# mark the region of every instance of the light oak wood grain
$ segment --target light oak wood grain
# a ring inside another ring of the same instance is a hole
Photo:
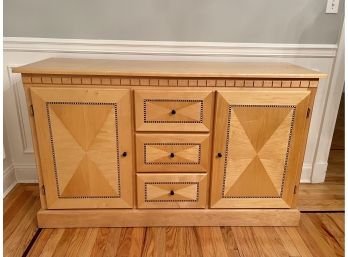
[[[53,58],[14,69],[22,73],[27,95],[29,112],[32,104],[34,113],[31,119],[35,149],[39,166],[39,177],[41,189],[42,210],[38,214],[40,225],[52,223],[49,214],[69,226],[69,218],[78,212],[69,209],[89,209],[81,212],[82,225],[88,222],[99,224],[97,220],[89,221],[91,213],[106,221],[111,218],[115,227],[120,225],[119,221],[113,221],[123,212],[115,208],[135,208],[124,212],[130,219],[124,225],[131,225],[142,215],[143,224],[152,224],[154,212],[142,212],[136,208],[220,208],[225,210],[198,210],[192,214],[203,226],[205,222],[204,215],[216,215],[225,224],[270,224],[279,225],[277,218],[265,221],[263,208],[279,219],[289,217],[283,225],[296,224],[298,217],[296,206],[296,196],[310,119],[307,107],[312,107],[318,80],[325,74],[284,63],[232,63],[164,62],[62,59]],[[76,249],[69,248],[70,238],[80,238],[80,232],[64,231],[55,250],[55,256],[76,253]],[[126,244],[117,248],[116,254],[138,255],[140,248],[129,249]],[[259,245],[266,238],[273,238],[276,232],[262,229],[257,232]],[[96,246],[89,251],[96,256],[106,248],[105,243],[97,240]],[[266,247],[262,250],[269,256],[273,250],[281,256],[285,252],[275,245],[273,249]],[[107,238],[109,231],[99,230],[96,238]],[[182,224],[176,212],[171,222]],[[161,225],[163,221],[159,216],[154,224]],[[240,214],[241,223],[229,223],[237,219]],[[139,241],[144,237],[139,229]],[[137,186],[134,173],[138,172]],[[206,206],[206,199],[211,202],[211,206]],[[226,208],[245,208],[238,210],[230,210]],[[287,210],[278,210],[278,208],[294,208]],[[110,212],[105,212],[105,208],[111,208]],[[157,211],[167,214],[165,209]],[[171,191],[175,195],[168,198]],[[68,209],[61,212],[57,209]]]
[[[162,209],[154,209],[148,210],[144,209],[122,210],[100,210],[40,210],[38,213],[38,221],[39,227],[46,228],[101,227],[131,227],[154,226],[298,226],[300,212],[295,209],[238,209],[232,210],[228,209],[220,210],[205,210],[183,209],[172,209],[168,210]]]
[[[43,86],[84,86],[111,87],[120,86],[125,87],[129,86],[141,88],[155,87],[154,88],[174,87],[182,89],[186,87],[190,89],[205,88],[205,89],[212,88],[276,88],[302,88],[306,87],[311,88],[316,88],[319,83],[319,79],[293,79],[289,78],[285,79],[269,78],[259,79],[248,78],[242,79],[228,78],[224,79],[218,78],[183,78],[153,77],[136,77],[114,76],[98,76],[76,75],[44,75],[22,74],[22,82],[28,85]]]
[[[207,176],[204,174],[188,174],[186,173],[182,174],[177,173],[167,174],[162,173],[158,174],[137,174],[138,208],[204,208],[206,204]]]
[[[210,168],[210,139],[209,134],[156,134],[152,133],[150,134],[136,134],[136,154],[137,172],[208,172]]]
[[[135,100],[135,105],[136,131],[201,131],[208,132],[210,129],[212,121],[212,116],[213,92],[209,90],[181,91],[171,89],[171,90],[134,90]]]
[[[31,88],[37,134],[41,159],[41,164],[46,192],[46,199],[48,208],[127,208],[132,207],[132,176],[133,172],[132,165],[132,158],[130,102],[130,94],[128,90],[93,89],[71,89]],[[123,157],[122,152],[127,152],[127,156]]]
[[[326,77],[326,74],[311,70],[291,64],[278,62],[274,63],[259,63],[243,62],[235,63],[221,62],[217,63],[211,62],[197,62],[153,61],[127,61],[100,59],[79,59],[57,58],[52,58],[13,69],[13,72],[19,73],[40,74],[71,74],[94,75],[101,75],[108,76],[112,75],[133,76],[157,76],[180,77],[238,77],[243,78],[250,77],[263,78],[267,77],[278,78],[317,78]]]
[[[39,147],[36,129],[35,122],[31,106],[32,106],[32,101],[31,96],[30,87],[25,84],[24,85],[24,90],[26,98],[26,102],[28,113],[29,120],[31,131],[32,140],[35,158],[35,162],[37,170],[37,175],[40,188],[40,192],[39,190],[40,195],[41,207],[45,209],[47,208],[46,198],[44,194],[45,194],[43,184],[44,186],[41,164],[41,158],[39,152]]]
[[[217,208],[290,208],[294,191],[294,187],[297,183],[296,177],[300,160],[304,154],[298,152],[303,148],[301,139],[304,132],[304,125],[306,121],[306,115],[309,91],[254,91],[242,91],[218,92],[217,100],[216,117],[220,120],[215,124],[211,195],[211,207]]]

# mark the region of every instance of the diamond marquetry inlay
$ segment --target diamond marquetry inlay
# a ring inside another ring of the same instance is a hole
[[[203,100],[178,100],[156,99],[144,99],[144,122],[147,123],[203,123]],[[175,115],[170,113],[175,109]]]
[[[198,201],[199,197],[199,182],[145,182],[145,202],[166,202],[187,201],[189,202],[194,201]],[[170,193],[171,191],[175,192],[172,196]]]
[[[295,108],[294,106],[274,106],[250,105],[246,106],[240,105],[230,105],[229,109],[229,113],[225,160],[223,194],[222,198],[269,197],[276,197],[277,198],[282,196],[284,179],[287,168],[288,154],[292,131]]]
[[[86,103],[48,102],[46,106],[50,129],[51,143],[54,161],[58,197],[63,198],[87,198],[112,197],[116,198],[120,197],[120,191],[118,135],[117,126],[117,105],[113,103]]]
[[[177,143],[148,143],[144,145],[144,152],[145,164],[199,164],[201,157],[201,144]],[[172,153],[175,156],[171,156]]]

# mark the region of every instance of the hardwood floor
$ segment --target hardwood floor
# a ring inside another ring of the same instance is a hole
[[[36,226],[36,212],[39,208],[38,188],[36,184],[19,184],[14,189],[4,200],[4,256],[12,257],[17,256],[56,256],[60,257],[71,256],[91,257],[102,256],[155,256],[159,257],[172,256],[206,256],[225,257],[294,256],[308,256],[317,257],[344,256],[344,213],[302,213],[300,227],[195,227],[131,228],[92,228],[70,229],[46,229],[38,230]],[[26,255],[22,255],[37,231],[38,237],[27,250]]]
[[[344,162],[345,149],[344,144],[344,130],[345,126],[344,117],[344,94],[341,100],[334,132],[328,163],[329,162],[325,183],[319,184],[301,184],[299,192],[299,209],[302,211],[344,211],[344,181],[345,179]]]
[[[302,211],[344,211],[344,150],[331,150],[329,158],[329,164],[325,183],[317,184],[301,184],[299,192],[299,209]]]
[[[329,164],[326,182],[322,184],[302,184],[299,193],[299,206],[302,211],[319,211],[315,213],[301,213],[300,227],[187,227],[139,228],[92,228],[70,229],[37,229],[36,218],[36,213],[40,206],[37,184],[18,184],[4,200],[4,256],[9,257],[23,256],[42,257],[55,256],[59,257],[72,256],[90,257],[107,256],[125,256],[144,257],[150,256],[159,257],[174,256],[183,257],[187,256],[220,257],[273,257],[277,256],[306,257],[337,257],[344,256],[344,212],[321,212],[325,211],[344,211],[344,145],[342,139],[344,124],[341,110],[339,115],[329,160]]]
[[[37,184],[18,184],[7,196],[4,200],[4,207],[3,209],[4,213],[3,220],[4,256],[21,256],[37,231],[36,213],[40,208],[39,192]]]

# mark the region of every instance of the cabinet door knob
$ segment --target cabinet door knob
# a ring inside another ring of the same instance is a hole
[[[124,157],[128,156],[127,155],[127,152],[123,152],[122,155]]]
[[[219,152],[217,155],[218,158],[221,158],[222,157],[222,153]]]
[[[175,156],[174,153],[170,153],[170,157],[173,158]]]
[[[172,189],[170,192],[170,195],[174,195],[174,191]]]
[[[173,109],[171,112],[172,115],[175,115],[176,114],[176,110]]]

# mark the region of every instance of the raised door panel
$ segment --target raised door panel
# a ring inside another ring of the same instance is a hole
[[[136,152],[137,172],[207,172],[209,169],[210,157],[209,150],[210,152],[209,143],[209,134],[136,134]]]
[[[135,90],[135,104],[136,126],[137,131],[200,131],[209,132],[211,125],[213,95],[212,91],[191,91],[186,90],[181,91],[171,90]]]
[[[203,208],[206,206],[207,184],[207,174],[183,174],[173,173],[171,174],[137,174],[138,208]]]
[[[42,88],[31,88],[31,93],[44,183],[46,192],[47,208],[52,209],[93,208],[129,208],[133,206],[132,179],[133,175],[132,162],[132,137],[130,90],[102,89]]]
[[[214,143],[214,152],[212,178],[211,208],[290,208],[293,196],[294,187],[297,183],[296,179],[302,165],[300,155],[300,149],[306,145],[302,140],[306,119],[309,96],[309,91],[303,90],[293,91],[289,90],[275,91],[255,90],[241,91],[218,92],[217,99],[216,119]]]

